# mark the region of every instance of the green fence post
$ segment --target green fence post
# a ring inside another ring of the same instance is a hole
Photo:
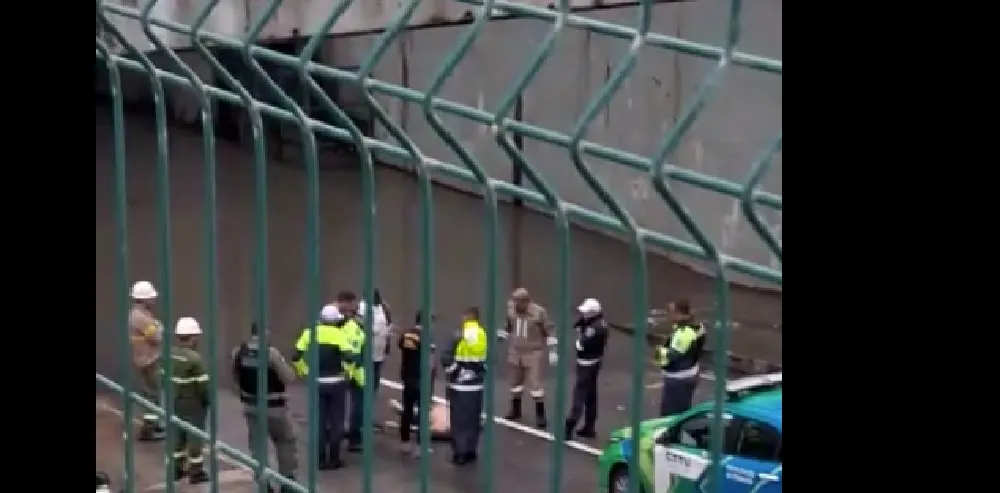
[[[363,448],[362,457],[363,463],[362,492],[371,493],[373,486],[373,411],[374,383],[373,346],[370,339],[373,316],[372,307],[375,273],[375,195],[374,168],[370,151],[361,131],[341,108],[333,102],[308,71],[308,66],[326,35],[351,4],[350,0],[338,1],[328,16],[303,48],[295,65],[300,79],[318,99],[322,108],[333,115],[348,131],[356,147],[362,170],[363,208],[363,246],[365,253],[364,261],[363,290],[367,308],[364,314],[364,322],[366,333],[363,358],[364,374],[362,440]],[[315,176],[310,175],[310,180],[316,180],[310,186],[317,189],[316,207],[318,208],[318,187],[319,176],[317,167]],[[314,242],[318,245],[319,237],[318,232]],[[313,144],[313,154],[315,157],[315,145]]]
[[[174,53],[153,31],[149,22],[152,10],[159,0],[150,0],[140,11],[140,22],[144,35],[160,52],[164,53],[175,66],[190,83],[190,89],[197,97],[201,115],[202,137],[204,158],[205,176],[204,180],[206,208],[204,251],[205,255],[205,273],[203,282],[208,296],[207,305],[207,315],[204,326],[208,333],[209,373],[211,381],[211,407],[208,420],[209,438],[209,470],[211,478],[211,493],[218,493],[218,459],[214,445],[217,440],[218,391],[217,336],[218,329],[217,310],[217,263],[216,258],[217,222],[216,171],[214,123],[211,102],[206,93],[204,83],[195,72]]]
[[[572,137],[569,147],[571,157],[576,170],[626,230],[631,241],[631,252],[633,272],[632,294],[633,298],[633,326],[637,329],[633,337],[633,363],[631,384],[630,415],[631,436],[638,438],[641,421],[644,385],[643,379],[646,349],[647,287],[647,274],[645,252],[643,243],[644,237],[638,225],[624,206],[620,204],[594,174],[583,158],[582,140],[593,121],[609,102],[636,65],[639,53],[644,46],[651,21],[651,0],[641,0],[636,21],[636,32],[626,56],[619,62],[611,76],[590,100],[571,133]],[[629,455],[629,493],[637,493],[639,482],[638,452],[639,440],[633,438]]]
[[[292,115],[299,128],[303,149],[303,162],[307,175],[307,231],[305,240],[306,274],[306,320],[309,327],[314,328],[318,325],[319,285],[319,176],[316,144],[309,120],[298,104],[281,89],[260,65],[254,56],[254,49],[264,28],[277,12],[284,0],[271,0],[262,13],[250,26],[242,41],[243,59],[257,77],[264,83],[265,87]],[[266,407],[263,371],[258,377],[258,392],[256,405],[258,438],[257,443],[253,444],[254,456],[259,458],[261,471],[266,465],[268,457]],[[308,412],[308,448],[307,487],[310,492],[316,491],[317,471],[317,426],[315,412]],[[263,284],[268,260],[264,246],[267,241],[259,236],[255,270],[258,274],[257,313],[263,316],[267,302],[266,292],[267,286]],[[317,391],[316,372],[318,355],[317,351],[316,330],[310,330],[310,339],[307,361],[308,367],[312,369],[308,377],[308,406],[310,411],[317,409]],[[267,206],[265,200],[257,200],[255,222],[259,235],[266,237],[266,226]],[[269,344],[267,330],[260,330],[260,346],[266,348]],[[257,367],[266,368],[267,351],[261,351]],[[266,180],[266,175],[258,178],[258,187],[262,187]],[[264,484],[259,483],[260,493],[266,491]],[[258,320],[259,324],[266,324],[267,320]]]
[[[133,401],[129,397],[132,391],[132,364],[129,353],[126,349],[131,344],[128,323],[129,298],[128,293],[128,251],[127,204],[127,182],[125,158],[124,106],[120,72],[105,42],[98,37],[96,46],[100,57],[104,58],[109,77],[110,93],[112,104],[112,118],[114,141],[113,145],[114,201],[115,234],[117,257],[115,264],[115,279],[114,284],[116,315],[116,330],[119,347],[118,361],[120,376],[124,393],[122,400],[122,418],[124,434],[125,493],[135,493],[134,463],[134,448],[135,444],[133,423],[134,415]],[[101,13],[99,4],[97,14],[99,25],[107,30],[106,20]]]

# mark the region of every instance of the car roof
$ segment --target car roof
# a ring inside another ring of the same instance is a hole
[[[781,429],[782,421],[782,389],[777,389],[751,395],[737,402],[731,403],[727,407],[739,414],[758,419]]]
[[[770,424],[780,430],[782,426],[782,372],[738,378],[728,381],[726,385],[727,401],[724,406],[729,412],[761,421]],[[709,410],[714,406],[711,400],[699,406],[700,410]]]

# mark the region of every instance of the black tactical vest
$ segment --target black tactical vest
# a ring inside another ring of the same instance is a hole
[[[240,393],[240,399],[244,404],[253,405],[257,404],[257,384],[259,349],[255,342],[242,344],[234,360],[235,372]],[[268,407],[281,407],[286,404],[285,385],[275,369],[269,363],[267,367],[266,384],[267,393],[266,400]]]

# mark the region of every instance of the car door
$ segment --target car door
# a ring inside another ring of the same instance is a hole
[[[765,422],[747,417],[737,417],[732,423],[736,436],[733,453],[726,461],[726,493],[780,493],[782,489],[781,482],[782,471],[781,456],[781,433],[777,428]]]
[[[654,493],[701,493],[705,491],[710,462],[711,432],[712,414],[710,410],[696,412],[667,429],[657,437],[654,448]],[[722,432],[727,436],[724,441],[723,454],[729,454],[735,435],[729,431],[733,416],[725,413]]]

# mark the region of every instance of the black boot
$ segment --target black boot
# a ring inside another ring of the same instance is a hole
[[[537,428],[543,430],[547,428],[547,420],[545,410],[545,405],[543,400],[539,400],[535,402],[536,418],[536,424]]]
[[[165,440],[165,430],[161,427],[151,424],[145,424],[139,429],[138,440],[142,442],[152,442]]]
[[[596,438],[596,431],[594,423],[584,423],[583,427],[577,431],[576,435],[580,437],[585,438],[591,439]]]
[[[521,403],[522,401],[520,397],[513,397],[511,400],[510,410],[505,417],[505,419],[512,421],[520,420],[521,416]]]
[[[348,439],[347,451],[353,453],[362,452],[362,434],[360,430],[354,430],[347,433]]]
[[[564,426],[565,434],[565,440],[571,440],[574,436],[576,425],[576,420],[569,418],[567,418],[565,422],[565,428]]]
[[[174,480],[177,481],[182,479],[187,475],[186,468],[186,461],[183,459],[175,459],[174,476]]]
[[[111,483],[109,478],[107,474],[100,471],[96,471],[96,488],[100,489],[103,487],[108,487],[109,489]]]
[[[285,486],[281,486],[279,490],[280,492],[281,493],[295,493],[295,489],[294,491],[291,487]],[[294,481],[294,477],[293,476],[289,476],[288,478],[289,480]]]
[[[189,479],[189,483],[192,485],[200,484],[208,482],[210,480],[209,476],[203,467],[197,467],[188,472]]]
[[[282,485],[279,489],[278,491],[281,493],[295,493],[295,490],[287,486]],[[294,476],[289,476],[287,477],[290,481],[294,481]]]

